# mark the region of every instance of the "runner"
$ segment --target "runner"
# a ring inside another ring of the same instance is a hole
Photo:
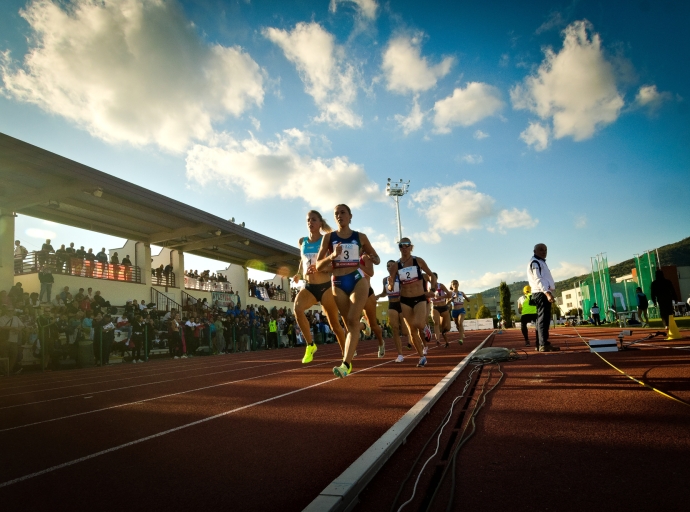
[[[382,330],[377,321],[376,314],[376,306],[378,297],[371,286],[371,278],[374,274],[374,266],[370,258],[365,259],[363,254],[360,260],[360,267],[364,273],[367,280],[370,284],[369,289],[369,295],[364,310],[364,315],[360,322],[360,330],[365,331],[366,336],[370,336],[372,331],[378,342],[378,357],[382,359],[385,355],[385,347]],[[367,327],[369,332],[367,333]]]
[[[368,299],[369,283],[360,267],[360,253],[366,264],[368,259],[374,264],[380,264],[380,259],[365,234],[354,231],[350,228],[352,214],[348,205],[340,204],[333,211],[339,229],[324,235],[317,259],[317,270],[325,272],[332,268],[332,288],[338,309],[345,323],[347,332],[342,364],[333,368],[333,373],[341,379],[352,372],[352,359],[356,351],[359,339],[359,324],[362,312]]]
[[[383,290],[380,294],[376,295],[376,299],[388,296],[388,312],[387,310],[388,324],[391,329],[393,338],[398,355],[395,362],[400,363],[404,361],[404,356],[402,350],[401,331],[406,334],[406,327],[402,319],[402,311],[400,303],[400,284],[397,272],[397,263],[393,260],[388,260],[387,265],[388,272],[395,274],[394,282],[391,291],[388,287],[390,276],[383,278]]]
[[[321,272],[316,270],[316,257],[320,248],[323,233],[328,233],[332,230],[324,220],[319,212],[312,210],[307,213],[307,225],[310,235],[299,240],[301,258],[298,272],[293,278],[293,282],[298,282],[301,273],[307,285],[295,297],[294,313],[298,324],[307,344],[302,362],[304,364],[311,362],[314,354],[317,350],[317,345],[313,342],[310,325],[305,313],[307,309],[320,302],[343,353],[345,346],[345,334],[338,320],[338,314],[334,296],[331,291],[330,276],[328,272]]]
[[[446,333],[450,330],[451,319],[448,304],[451,298],[451,294],[445,286],[438,282],[438,275],[433,273],[437,280],[437,284],[435,292],[432,298],[433,308],[434,331],[435,333],[437,346],[440,346],[440,335],[444,340],[444,347],[448,347],[449,344]]]
[[[422,275],[422,270],[431,277],[432,290],[436,288],[436,279],[423,259],[412,255],[413,246],[409,238],[404,237],[398,243],[401,254],[401,258],[397,261],[397,267],[389,271],[390,278],[387,289],[392,290],[396,273],[399,278],[400,286],[400,300],[403,317],[407,325],[411,340],[420,357],[417,367],[424,367],[427,363],[425,348],[420,337],[420,330],[423,330],[427,322],[427,304],[428,300]]]
[[[463,325],[466,312],[464,305],[464,301],[470,299],[461,291],[459,291],[459,282],[456,280],[451,281],[452,300],[453,308],[451,313],[454,320],[460,336],[458,343],[463,345],[464,339],[464,329]]]

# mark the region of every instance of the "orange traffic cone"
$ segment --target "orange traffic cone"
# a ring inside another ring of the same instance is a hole
[[[669,315],[668,331],[668,335],[667,340],[675,340],[683,338],[678,329],[674,319],[674,315]]]

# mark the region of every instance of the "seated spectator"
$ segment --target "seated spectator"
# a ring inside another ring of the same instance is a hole
[[[0,305],[0,340],[3,340],[0,344],[0,357],[8,358],[9,362],[9,373],[18,374],[23,370],[20,364],[21,358],[21,341],[25,330],[25,326],[13,310]]]

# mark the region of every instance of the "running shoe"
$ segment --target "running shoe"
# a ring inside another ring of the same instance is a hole
[[[409,349],[413,349],[412,345],[409,343],[407,345],[408,350]]]
[[[425,346],[423,349],[423,355],[426,356],[428,352],[428,347]]]
[[[422,356],[419,361],[417,365],[417,367],[422,367],[426,366],[427,362],[427,360],[425,356]]]
[[[464,342],[464,338],[463,340],[462,338],[458,340],[458,342],[461,346]]]
[[[428,325],[426,325],[424,329],[424,334],[426,342],[428,343],[431,341],[432,335],[431,331]]]
[[[378,358],[383,358],[385,355],[385,344],[378,346]]]
[[[352,370],[351,366],[349,370],[347,367],[343,362],[340,366],[336,367],[333,368],[333,372],[337,377],[342,378],[346,377]]]
[[[174,356],[173,359],[179,359],[179,356]]]
[[[185,359],[183,358],[187,358],[189,357],[185,354],[184,353],[181,357],[181,358]]]
[[[549,352],[560,351],[560,347],[553,346],[552,344],[548,343],[546,344],[541,346],[539,350],[541,352]]]
[[[317,350],[317,346],[314,342],[312,345],[307,345],[305,350],[305,354],[302,360],[302,363],[305,364],[309,363],[313,360],[313,356],[314,354]]]
[[[135,363],[137,363],[137,360],[133,359],[131,362],[134,364]]]
[[[395,360],[396,363],[402,363],[404,360],[404,356],[401,354],[399,354]]]

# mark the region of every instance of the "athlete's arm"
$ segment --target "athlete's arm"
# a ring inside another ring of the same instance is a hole
[[[302,261],[300,258],[300,262],[298,267],[297,272],[293,277],[293,282],[295,283],[299,282],[300,278],[300,277],[303,273],[303,268]]]
[[[360,232],[360,242],[363,250],[371,259],[374,265],[380,264],[380,258],[369,241],[367,236]]]
[[[422,258],[418,257],[416,257],[417,262],[419,266],[429,277],[432,286],[432,290],[435,290],[437,285],[437,280],[435,276],[433,274],[426,263]]]
[[[331,238],[330,233],[326,233],[323,237],[317,258],[316,269],[322,272],[329,272],[332,268],[332,261],[342,250],[341,245],[337,243],[336,250],[329,255],[330,240]]]

